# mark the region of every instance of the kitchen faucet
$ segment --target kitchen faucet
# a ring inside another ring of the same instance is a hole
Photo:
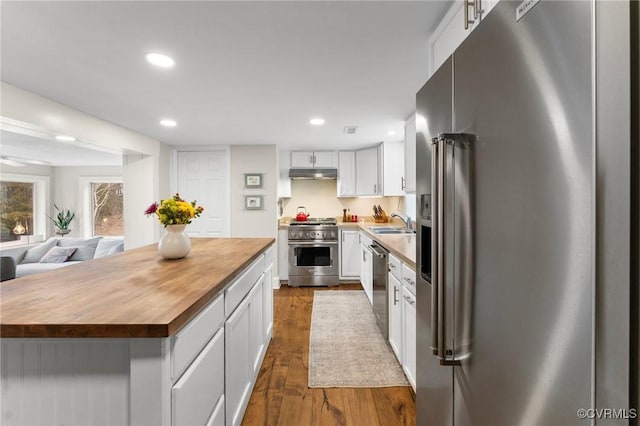
[[[391,213],[391,217],[397,217],[402,220],[405,224],[408,231],[413,231],[411,218],[409,216],[399,212]]]

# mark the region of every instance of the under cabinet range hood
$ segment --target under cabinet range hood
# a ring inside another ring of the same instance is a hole
[[[337,179],[337,169],[333,168],[291,168],[289,171],[289,177],[292,179],[315,179],[320,180]]]

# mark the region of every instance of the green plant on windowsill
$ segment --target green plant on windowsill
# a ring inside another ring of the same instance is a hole
[[[68,210],[58,208],[58,206],[54,204],[55,209],[58,212],[55,218],[48,216],[56,228],[56,234],[63,236],[71,232],[70,225],[76,214]]]

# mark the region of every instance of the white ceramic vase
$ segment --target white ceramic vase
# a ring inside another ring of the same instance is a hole
[[[158,248],[160,255],[166,259],[179,259],[187,256],[191,248],[191,243],[189,238],[185,232],[184,232],[187,225],[183,224],[184,225],[167,225],[165,228],[165,232],[159,241]]]

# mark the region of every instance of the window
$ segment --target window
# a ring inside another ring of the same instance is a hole
[[[109,236],[120,236],[124,235],[123,205],[123,184],[120,182],[91,182],[91,196],[92,226],[93,230],[92,235]]]
[[[36,235],[42,238],[47,235],[47,229],[49,209],[49,176],[41,176],[2,173],[0,177],[0,244],[19,240],[23,237]]]
[[[34,190],[35,184],[30,182],[0,181],[0,242],[6,242],[20,239],[21,235],[29,235],[33,233],[34,199]]]

